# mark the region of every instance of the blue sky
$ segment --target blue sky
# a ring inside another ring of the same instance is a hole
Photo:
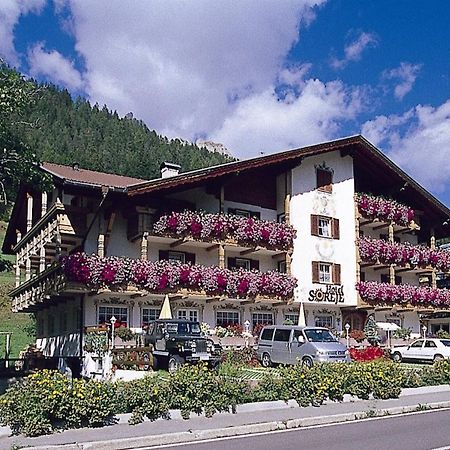
[[[73,95],[81,95],[126,115],[129,111],[162,134],[192,140],[203,138],[223,143],[236,157],[244,158],[361,133],[445,203],[450,206],[450,7],[446,0],[296,0],[196,1],[50,0],[0,0],[0,54],[25,74],[66,87]]]

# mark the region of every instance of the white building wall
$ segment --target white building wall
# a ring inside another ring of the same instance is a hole
[[[312,261],[318,261],[341,264],[341,284],[344,290],[344,302],[338,306],[356,306],[357,300],[355,287],[356,279],[356,261],[353,162],[351,156],[341,157],[337,151],[325,155],[312,157],[303,160],[301,165],[292,170],[291,223],[297,231],[291,267],[292,273],[299,281],[299,288],[294,301],[303,301],[307,305],[314,305],[333,306],[329,304],[308,301],[310,290],[319,288],[324,290],[326,286],[312,283]],[[339,219],[340,223],[340,240],[311,236],[311,214],[323,215]],[[333,192],[330,194],[316,190],[316,167],[320,165],[324,165],[334,171],[333,180]]]

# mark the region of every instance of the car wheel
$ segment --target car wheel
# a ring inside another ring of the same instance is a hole
[[[268,353],[263,353],[261,360],[261,364],[264,368],[268,368],[272,366],[272,364],[270,356]]]
[[[184,358],[181,357],[177,355],[176,355],[169,357],[168,364],[168,372],[171,373],[175,373],[185,362]]]
[[[392,356],[393,361],[397,362],[401,362],[402,360],[402,356],[399,352],[395,352]]]
[[[302,360],[302,366],[306,367],[307,368],[312,368],[313,364],[313,360],[309,357],[304,357]]]
[[[440,354],[436,354],[433,359],[433,363],[438,362],[443,360],[445,358]]]

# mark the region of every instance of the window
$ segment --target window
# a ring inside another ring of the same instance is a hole
[[[331,218],[319,217],[318,222],[318,235],[324,237],[331,237]]]
[[[362,271],[360,273],[360,281],[362,282],[366,281],[366,273]]]
[[[198,310],[196,309],[182,309],[178,310],[177,315],[178,319],[188,320],[189,321],[198,322]]]
[[[286,273],[286,261],[279,261],[278,264],[278,272],[282,273]]]
[[[333,316],[331,315],[317,315],[319,316],[315,316],[315,326],[318,327],[329,328],[329,329],[333,328]]]
[[[287,220],[286,219],[285,213],[281,213],[277,215],[277,222],[279,223],[283,223]]]
[[[299,314],[297,313],[285,313],[284,316],[284,322],[288,322],[288,321],[295,325],[298,324],[299,316]]]
[[[128,308],[126,307],[104,306],[100,306],[98,313],[98,324],[110,324],[110,319],[114,316],[116,319],[116,326],[128,326]]]
[[[274,336],[274,341],[285,342],[289,342],[291,331],[290,329],[276,329]]]
[[[423,343],[423,340],[419,340],[412,343],[410,347],[417,348],[422,347]]]
[[[318,168],[316,170],[316,188],[322,191],[331,193],[332,191],[332,185],[333,179],[332,181],[333,176],[332,171]]]
[[[382,274],[381,273],[380,278],[381,283],[390,283],[390,276],[387,274]]]
[[[261,336],[261,340],[271,340],[273,339],[274,329],[266,329],[268,328],[264,329]]]
[[[331,264],[321,263],[319,265],[319,282],[324,283],[331,283],[332,279],[331,278]]]
[[[141,322],[142,326],[147,326],[149,323],[154,321],[158,319],[160,313],[160,309],[156,308],[143,308],[142,311],[142,318]]]
[[[217,311],[216,316],[216,325],[219,326],[226,327],[230,325],[235,325],[240,324],[240,320],[239,313],[238,311],[230,311],[220,310],[222,311]]]
[[[335,284],[340,285],[341,283],[341,273],[340,264],[312,261],[312,282],[315,283]]]
[[[258,212],[242,209],[228,208],[228,214],[231,214],[243,217],[248,217],[246,218],[252,217],[258,219],[260,218],[260,212]]]
[[[241,258],[228,257],[227,259],[227,263],[228,269],[241,269],[248,270],[252,269],[259,270],[259,262],[260,261],[251,259]]]
[[[250,270],[251,266],[250,261],[249,259],[240,258],[236,258],[235,261],[235,267],[237,268],[241,268],[246,270]]]
[[[311,234],[314,236],[324,237],[336,239],[340,239],[340,234],[339,219],[323,216],[311,215]]]
[[[252,324],[254,328],[257,324],[271,325],[274,323],[273,318],[273,313],[269,312],[258,312],[256,313],[252,313]]]
[[[171,262],[178,262],[185,263],[185,254],[182,252],[169,251],[168,254],[168,260]]]
[[[188,263],[195,264],[195,253],[182,252],[174,251],[160,250],[159,253],[159,261],[164,260],[172,262],[181,263]]]
[[[437,347],[435,343],[435,342],[428,340],[424,342],[426,343],[425,344],[424,347],[427,348],[435,348]]]

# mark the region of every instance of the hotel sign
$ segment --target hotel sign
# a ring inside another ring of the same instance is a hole
[[[321,302],[332,303],[336,304],[344,302],[344,297],[343,286],[339,286],[327,285],[325,289],[320,288],[311,290],[309,292],[309,296],[308,300],[312,302]]]

